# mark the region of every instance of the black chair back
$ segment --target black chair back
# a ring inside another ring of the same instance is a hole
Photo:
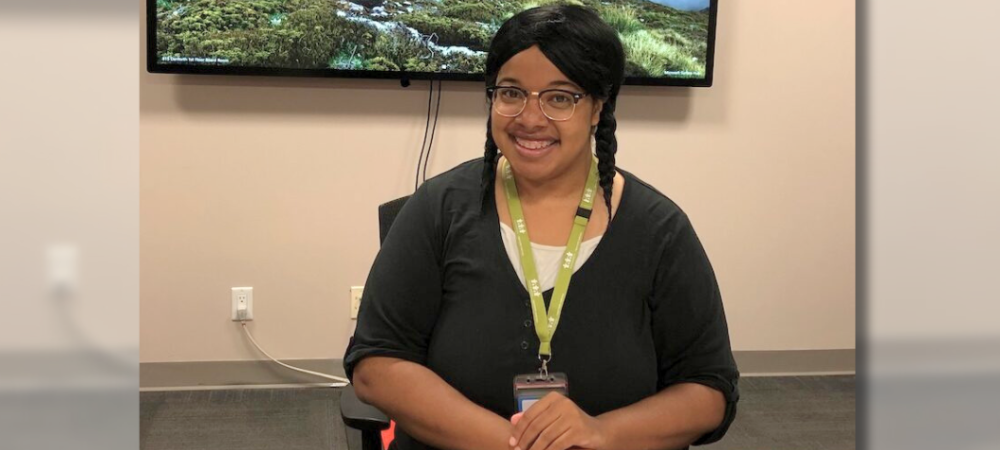
[[[343,389],[340,400],[341,415],[346,426],[361,431],[362,450],[384,450],[381,431],[390,427],[390,421],[387,416],[376,408],[362,402],[358,399],[353,386],[349,385]],[[379,205],[378,210],[380,245],[383,243],[393,223],[410,196],[405,196]]]
[[[392,224],[405,204],[411,196],[408,195],[382,204],[378,208],[380,240],[380,245],[383,243],[390,229]]]

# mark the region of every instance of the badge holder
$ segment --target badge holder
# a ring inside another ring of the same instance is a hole
[[[518,412],[524,412],[535,403],[551,392],[557,392],[569,398],[568,383],[568,379],[565,373],[549,373],[547,367],[548,359],[542,359],[542,366],[538,373],[517,375],[514,380],[514,396]]]

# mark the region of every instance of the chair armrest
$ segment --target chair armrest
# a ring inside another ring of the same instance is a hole
[[[340,410],[344,423],[349,427],[363,431],[378,431],[388,429],[390,424],[389,418],[382,412],[376,408],[361,401],[357,396],[353,386],[349,385],[342,389],[340,400]]]

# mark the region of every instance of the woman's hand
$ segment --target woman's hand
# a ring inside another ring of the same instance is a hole
[[[558,393],[550,393],[533,405],[525,412],[513,416],[511,421],[514,426],[509,445],[516,450],[564,450],[572,448],[597,449],[605,449],[608,437],[605,429],[600,420],[587,414],[568,398]]]

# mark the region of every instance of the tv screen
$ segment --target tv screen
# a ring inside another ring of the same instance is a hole
[[[553,2],[541,0],[474,1],[465,0],[148,0],[148,71],[156,73],[209,73],[246,75],[333,76],[385,78],[482,80],[486,54],[491,38],[505,20],[521,10]],[[717,0],[570,0],[591,7],[620,34],[627,56],[627,84],[711,86]]]

